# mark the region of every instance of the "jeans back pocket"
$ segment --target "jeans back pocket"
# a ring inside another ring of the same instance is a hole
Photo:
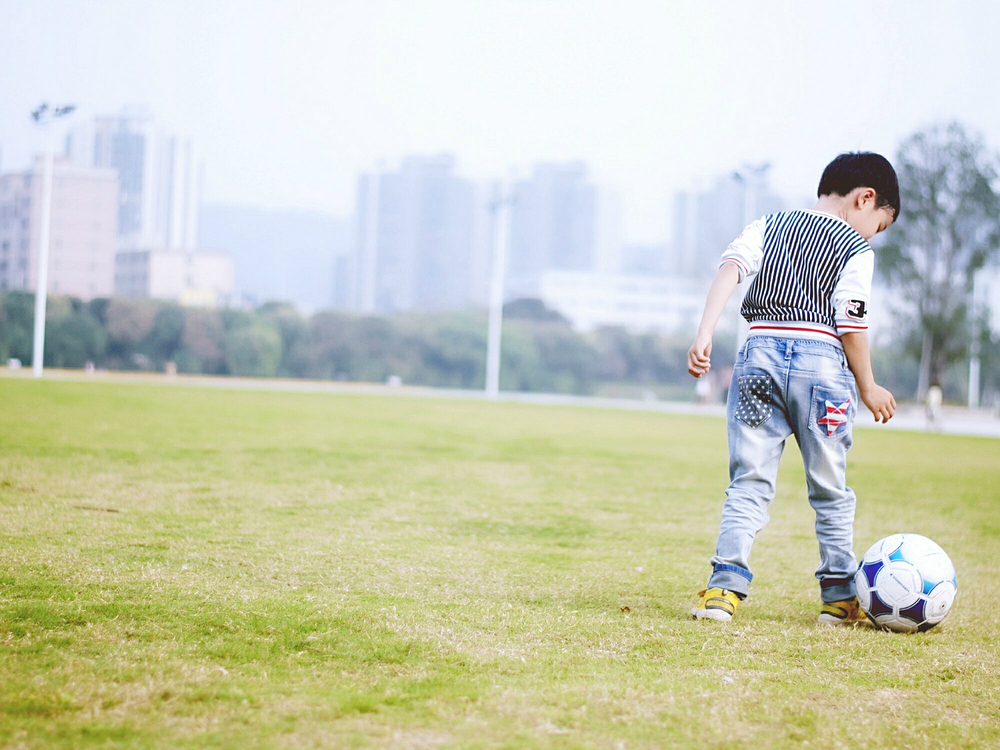
[[[736,411],[736,418],[753,428],[757,427],[769,418],[773,410],[772,393],[772,380],[769,375],[761,374],[742,375],[738,379],[739,396]]]
[[[812,391],[809,426],[812,430],[823,438],[834,439],[850,433],[856,411],[851,390],[844,388],[831,388],[820,386],[814,386]]]

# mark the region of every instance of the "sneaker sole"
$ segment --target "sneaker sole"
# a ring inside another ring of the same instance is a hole
[[[838,618],[832,615],[826,614],[820,614],[817,620],[818,624],[829,626],[867,626],[871,624],[867,618],[852,620]]]
[[[691,610],[691,616],[696,619],[709,619],[721,622],[728,622],[732,620],[732,615],[720,609],[703,609],[695,608]]]
[[[825,614],[820,614],[817,621],[819,625],[838,626],[850,625],[852,623],[844,619],[831,615]]]

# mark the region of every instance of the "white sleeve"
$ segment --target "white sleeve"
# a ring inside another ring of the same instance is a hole
[[[739,269],[739,281],[742,282],[746,277],[755,275],[760,269],[763,257],[763,252],[765,228],[765,219],[761,218],[748,225],[743,231],[727,248],[720,261],[720,266],[728,261],[732,261]]]
[[[872,278],[874,269],[874,253],[869,249],[856,254],[848,260],[839,278],[831,299],[834,311],[837,330],[839,335],[851,332],[864,331],[868,329],[868,317]]]

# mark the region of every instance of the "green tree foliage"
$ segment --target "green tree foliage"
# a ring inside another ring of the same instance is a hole
[[[256,314],[271,323],[278,331],[281,339],[282,351],[281,361],[278,374],[288,377],[302,377],[303,375],[294,364],[295,353],[301,351],[301,344],[308,340],[309,330],[308,321],[303,319],[291,304],[279,302],[271,302],[263,305],[257,309]]]
[[[998,162],[995,155],[987,153],[981,138],[968,133],[961,125],[954,123],[916,132],[901,145],[896,161],[901,190],[901,216],[878,251],[877,270],[911,308],[899,319],[911,353],[920,359],[917,396],[922,399],[930,383],[941,380],[951,364],[966,356],[971,336],[969,309],[974,273],[996,255],[1000,242],[1000,200],[996,188]]]
[[[0,350],[3,354],[4,363],[8,358],[16,358],[26,363],[31,362],[33,343],[34,307],[34,294],[22,292],[10,292],[3,295],[3,300],[0,308],[2,315],[0,322]]]
[[[112,299],[105,308],[102,322],[108,338],[108,366],[119,369],[133,369],[145,362],[146,354],[139,345],[152,333],[156,320],[158,305],[154,301],[143,299]]]
[[[102,368],[162,370],[168,361],[176,363],[179,372],[382,382],[395,375],[406,384],[481,390],[485,385],[487,317],[481,310],[384,317],[322,312],[305,319],[290,305],[272,302],[253,310],[184,308],[172,303],[143,300],[93,300],[85,304],[71,298],[52,296],[48,311],[46,365],[79,368],[89,361]],[[574,331],[565,319],[536,300],[521,300],[509,304],[503,330],[501,387],[506,390],[593,394],[605,381],[627,381],[646,386],[671,383],[691,386],[683,367],[687,342],[611,329],[585,334]],[[10,293],[0,296],[0,353],[30,361],[33,318],[33,294]]]
[[[228,332],[226,336],[226,363],[229,374],[243,376],[272,377],[276,375],[281,362],[282,346],[280,332],[270,323],[262,320],[248,326],[244,326]]]
[[[141,344],[142,351],[150,357],[156,369],[161,369],[166,362],[173,360],[177,352],[180,348],[185,328],[185,314],[183,309],[176,305],[170,304],[163,304],[156,312],[151,329]]]
[[[535,298],[519,298],[506,303],[503,307],[503,313],[504,319],[509,320],[519,319],[560,323],[569,325],[569,321],[559,312],[546,307],[542,300]]]
[[[53,299],[54,304],[47,310],[46,320],[44,365],[49,367],[66,368],[83,368],[87,362],[95,362],[103,359],[107,348],[107,334],[97,319],[85,305],[74,299],[59,297]]]
[[[217,312],[212,310],[190,309],[185,312],[184,327],[180,343],[181,347],[174,357],[179,372],[192,373],[225,374],[225,330],[222,318]]]

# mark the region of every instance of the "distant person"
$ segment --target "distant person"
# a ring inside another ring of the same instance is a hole
[[[940,430],[941,411],[943,400],[943,392],[941,388],[937,383],[933,383],[927,390],[925,402],[925,411],[928,429]]]
[[[740,311],[750,324],[749,336],[738,356],[728,395],[728,434],[731,480],[723,510],[712,573],[691,614],[696,618],[729,621],[748,592],[752,576],[748,562],[755,536],[768,521],[767,508],[774,496],[779,462],[786,439],[794,434],[802,454],[820,554],[819,579],[822,604],[818,622],[826,624],[852,624],[864,619],[856,599],[853,579],[858,564],[852,548],[856,496],[846,485],[846,462],[859,397],[878,422],[888,422],[897,406],[891,392],[877,384],[872,373],[867,328],[874,255],[868,240],[891,225],[900,212],[898,178],[890,163],[877,153],[842,153],[827,166],[818,185],[818,201],[813,209],[774,213],[751,223],[726,250],[708,295],[699,329],[688,353],[688,371],[698,379],[710,372],[713,331],[737,283],[753,278]]]

